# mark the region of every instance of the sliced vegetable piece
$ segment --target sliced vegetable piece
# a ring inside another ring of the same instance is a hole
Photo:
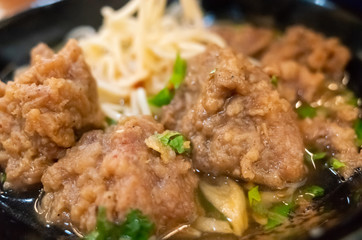
[[[312,198],[319,197],[323,196],[324,194],[324,189],[322,187],[315,185],[313,185],[308,187],[304,190],[304,194],[305,194],[312,197]]]
[[[161,239],[170,239],[171,237],[171,236],[176,238],[177,239],[192,239],[199,238],[202,236],[202,232],[193,227],[192,227],[188,225],[182,225],[176,228],[177,229],[172,230]]]
[[[308,118],[314,118],[317,114],[317,109],[309,105],[310,104],[303,103],[301,106],[296,109],[297,115],[298,113],[299,118],[303,119]]]
[[[203,232],[211,232],[227,234],[233,233],[233,231],[228,221],[219,220],[214,218],[202,217],[198,217],[196,221],[193,224],[194,228],[195,228]]]
[[[220,220],[227,221],[227,218],[217,209],[209,202],[200,190],[199,192],[198,190],[198,196],[197,200],[198,200],[200,205],[205,211],[201,213],[201,216],[205,216],[210,218],[214,218]]]
[[[117,240],[121,239],[134,240],[148,240],[152,234],[155,227],[153,223],[145,216],[138,210],[131,210],[126,217],[125,221],[122,223],[115,223],[107,220],[106,213],[106,209],[103,207],[99,207],[98,210],[96,229],[88,235],[83,238],[89,240]]]
[[[256,186],[254,187],[248,191],[248,197],[250,206],[252,206],[255,201],[258,202],[262,201],[261,200],[261,198],[258,188],[258,186]]]
[[[331,158],[330,163],[331,167],[336,170],[341,168],[346,166],[345,165],[345,164],[339,161],[339,160],[335,158]]]
[[[246,201],[244,193],[240,187],[237,183],[230,179],[223,179],[219,178],[217,184],[218,185],[212,185],[203,181],[200,182],[200,189],[207,200],[218,210],[225,216],[230,223],[232,227],[234,234],[238,236],[241,236],[248,226],[248,220],[246,206]]]

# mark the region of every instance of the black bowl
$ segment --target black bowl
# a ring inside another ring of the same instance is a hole
[[[333,0],[342,6],[326,0],[305,1],[277,0],[270,1],[262,0],[203,0],[203,6],[209,19],[225,19],[237,22],[246,21],[258,25],[275,27],[281,30],[292,24],[302,24],[323,33],[328,36],[336,36],[352,51],[353,57],[347,68],[351,80],[349,86],[358,96],[362,97],[362,20],[362,5],[356,1]],[[57,0],[48,5],[36,7],[0,22],[0,80],[5,81],[12,79],[12,72],[18,67],[25,64],[29,61],[29,50],[39,42],[44,42],[54,47],[61,42],[66,34],[73,28],[80,25],[90,25],[97,28],[102,22],[100,8],[104,5],[108,5],[118,9],[128,1],[122,0]],[[319,234],[311,236],[309,229],[303,228],[301,233],[297,236],[293,235],[288,239],[339,239],[352,233],[354,235],[349,239],[362,239],[362,232],[356,230],[362,228],[362,204],[353,205],[349,204],[350,199],[355,191],[362,188],[362,174],[358,173],[352,178],[343,182],[330,178],[322,179],[326,184],[331,186],[330,194],[319,204],[338,210],[332,219],[320,223],[324,230]],[[0,192],[0,239],[71,239],[76,237],[71,233],[40,223],[34,212],[34,202],[39,193],[39,189],[28,193],[18,194],[11,192]],[[347,7],[348,11],[342,10]]]

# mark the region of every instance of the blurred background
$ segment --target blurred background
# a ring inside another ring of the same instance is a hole
[[[0,0],[0,20],[11,16],[22,11],[26,10],[26,9],[43,5],[47,5],[55,2],[62,1],[62,0]],[[315,3],[319,5],[325,5],[331,2],[353,13],[362,19],[362,0],[308,0]],[[71,0],[63,0],[65,1],[73,1]],[[78,0],[73,0],[76,1]]]
[[[30,7],[33,2],[35,2],[35,0],[0,0],[0,18],[5,18],[24,10]]]
[[[15,14],[21,12],[30,8],[49,4],[60,1],[61,0],[0,0],[0,20],[6,18],[10,17]]]

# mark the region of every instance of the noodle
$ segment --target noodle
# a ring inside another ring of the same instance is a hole
[[[122,8],[116,11],[108,7],[103,7],[102,12],[104,22],[98,33],[93,33],[91,29],[82,27],[74,30],[70,35],[79,39],[87,62],[94,76],[97,81],[102,109],[109,118],[116,119],[123,115],[151,114],[147,101],[147,96],[154,95],[164,87],[171,74],[173,63],[178,51],[183,59],[188,59],[205,51],[207,44],[216,44],[223,47],[225,43],[221,38],[204,27],[201,9],[195,0],[180,0],[180,5],[172,6],[166,10],[166,0],[131,0]],[[186,10],[181,14],[181,9]]]

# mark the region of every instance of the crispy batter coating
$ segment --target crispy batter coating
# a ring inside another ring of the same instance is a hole
[[[96,221],[96,215],[97,207],[102,206],[106,208],[109,220],[116,221],[122,220],[130,209],[138,209],[151,218],[156,224],[158,231],[162,232],[183,223],[188,223],[194,219],[196,212],[194,196],[198,181],[197,177],[193,172],[189,159],[181,154],[165,163],[161,158],[159,153],[146,146],[145,140],[156,132],[160,133],[164,130],[163,126],[148,116],[127,118],[104,134],[101,130],[85,133],[76,146],[67,151],[66,156],[47,169],[42,179],[45,195],[42,201],[42,208],[45,212],[46,220],[58,223],[70,222],[82,231],[86,233],[94,229]]]
[[[286,183],[298,181],[305,176],[305,168],[303,162],[303,140],[297,125],[296,116],[288,102],[281,98],[270,82],[270,78],[259,68],[252,65],[242,56],[235,56],[230,49],[222,49],[212,46],[203,54],[189,62],[188,72],[183,86],[177,91],[172,103],[163,109],[162,121],[167,128],[179,131],[187,136],[192,141],[194,167],[206,172],[229,175],[276,188],[284,187]]]
[[[5,169],[7,176],[6,187],[22,190],[33,184],[39,183],[44,170],[65,154],[65,149],[73,146],[80,135],[87,130],[102,127],[104,119],[99,107],[96,84],[84,60],[81,50],[75,40],[71,40],[57,55],[43,43],[33,49],[31,57],[31,64],[29,68],[16,76],[14,80],[2,86],[0,102],[0,164]]]

